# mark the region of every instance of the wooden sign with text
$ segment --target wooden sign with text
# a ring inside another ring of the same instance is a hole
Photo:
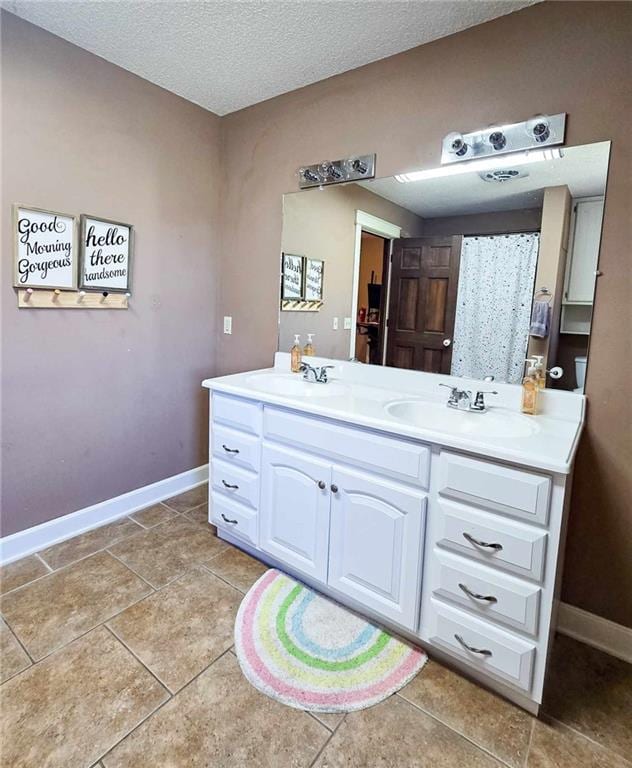
[[[133,227],[128,224],[85,215],[81,215],[81,252],[80,285],[81,289],[114,292],[129,292],[131,284],[131,267],[133,252]]]
[[[71,290],[76,288],[77,278],[77,258],[76,217],[61,213],[18,205],[13,205],[14,231],[14,286],[20,288],[39,288]]]

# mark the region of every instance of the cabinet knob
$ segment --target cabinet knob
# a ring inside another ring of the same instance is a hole
[[[333,484],[330,486],[332,493],[337,493],[338,491],[339,490],[337,485]]]
[[[319,489],[323,490],[326,488],[326,484],[323,480],[319,480],[317,484]]]

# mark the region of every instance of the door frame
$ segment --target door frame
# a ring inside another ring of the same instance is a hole
[[[401,227],[357,208],[355,218],[355,233],[352,296],[351,317],[352,325],[350,337],[349,359],[354,359],[356,348],[356,328],[358,308],[359,274],[360,268],[361,246],[362,231],[376,235],[388,240],[398,239],[401,235]],[[387,293],[388,291],[388,280],[387,282]]]

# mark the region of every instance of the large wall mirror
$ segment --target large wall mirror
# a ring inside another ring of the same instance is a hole
[[[474,171],[463,165],[285,194],[283,201],[282,251],[323,265],[320,301],[310,301],[304,292],[292,301],[280,301],[279,350],[288,352],[297,333],[303,343],[311,332],[317,355],[431,372],[516,383],[521,380],[526,356],[543,355],[548,366],[561,365],[565,374],[553,385],[582,393],[586,367],[610,148],[609,142],[520,154],[511,165],[504,159],[501,167]]]

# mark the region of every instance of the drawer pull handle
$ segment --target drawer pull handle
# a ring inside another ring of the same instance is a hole
[[[234,490],[238,490],[239,486],[235,484],[233,484],[227,483],[223,478],[222,481],[221,481],[225,488]]]
[[[504,547],[499,543],[489,543],[481,541],[475,538],[470,534],[464,531],[463,536],[468,542],[478,547],[484,548],[491,549],[497,552],[501,551]]]
[[[468,651],[472,653],[481,655],[487,657],[492,657],[492,651],[488,649],[479,649],[471,646],[466,643],[460,635],[454,634],[455,639]]]
[[[224,444],[222,446],[224,450],[228,453],[235,454],[239,454],[239,449],[235,449],[229,448]]]
[[[458,583],[459,588],[468,596],[473,599],[487,602],[491,604],[494,604],[498,602],[497,597],[490,595],[484,595],[476,593],[470,590],[466,585],[462,583]]]
[[[224,513],[220,513],[222,518],[226,523],[238,525],[238,520],[230,519],[225,516]]]

